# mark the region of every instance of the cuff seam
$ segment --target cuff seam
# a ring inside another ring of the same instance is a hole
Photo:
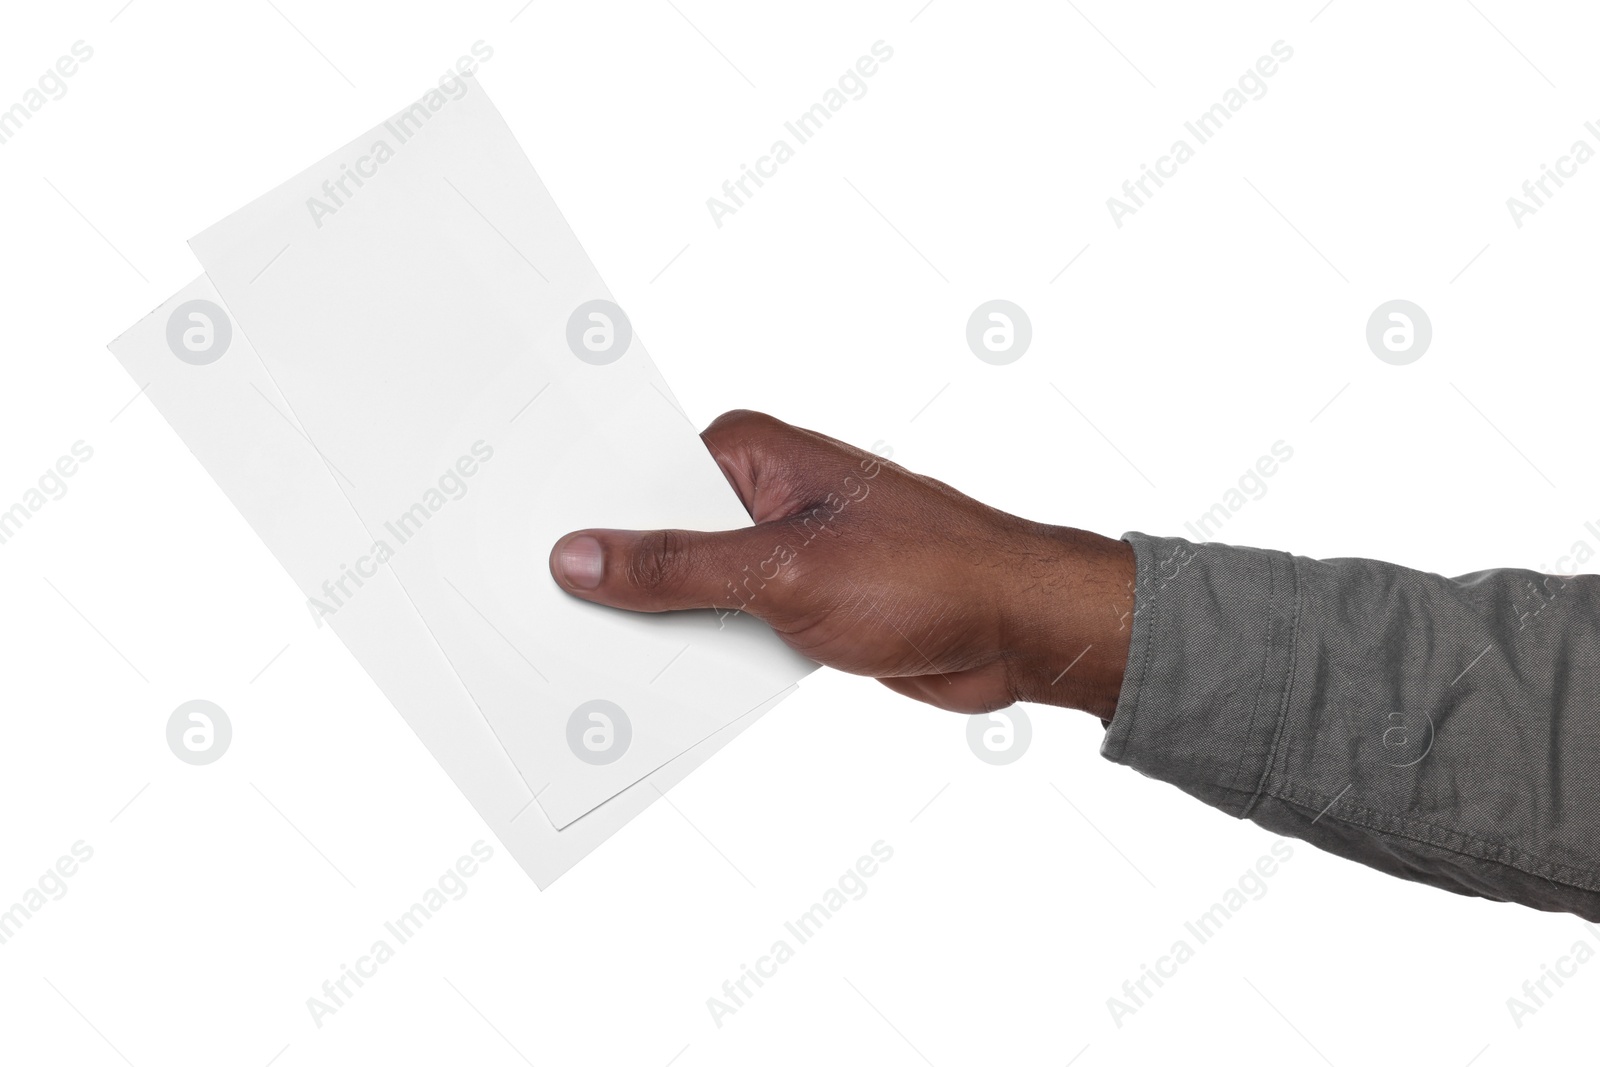
[[[1287,585],[1285,603],[1290,609],[1290,621],[1286,638],[1287,652],[1286,672],[1278,689],[1278,711],[1271,741],[1251,798],[1246,803],[1242,817],[1249,817],[1273,781],[1292,705],[1292,695],[1297,666],[1302,603],[1297,560],[1289,555],[1286,559]],[[1271,653],[1272,621],[1277,612],[1276,585],[1275,580],[1266,605],[1268,648],[1263,673],[1263,687],[1268,673],[1272,670],[1273,659]],[[1276,571],[1273,562],[1276,557],[1268,556],[1269,570]]]
[[[1273,661],[1272,656],[1273,639],[1272,616],[1275,599],[1277,578],[1270,556],[1263,556],[1267,580],[1267,593],[1262,614],[1265,646],[1261,671],[1252,705],[1250,719],[1245,725],[1244,737],[1246,742],[1241,749],[1226,787],[1232,792],[1247,792],[1238,786],[1245,771],[1246,755],[1249,751],[1249,739],[1255,737],[1260,716],[1263,695],[1266,691]],[[1238,815],[1246,819],[1259,798],[1261,784],[1265,776],[1264,772],[1257,775],[1256,789],[1252,790]],[[1266,755],[1265,766],[1270,768],[1272,755],[1270,749]]]
[[[1126,686],[1133,666],[1133,657],[1137,657],[1137,677],[1125,709],[1120,706],[1114,710],[1112,719],[1107,725],[1108,730],[1119,716],[1126,716],[1125,727],[1115,739],[1115,749],[1108,748],[1102,754],[1118,762],[1126,762],[1123,758],[1145,690],[1145,684],[1150,662],[1155,616],[1160,609],[1161,598],[1150,595],[1147,600],[1148,610],[1145,614],[1142,637],[1136,620],[1130,642],[1130,660],[1124,671],[1124,686]],[[1129,541],[1135,552],[1135,614],[1139,607],[1138,568],[1142,545]]]

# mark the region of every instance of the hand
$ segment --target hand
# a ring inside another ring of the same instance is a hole
[[[897,692],[955,712],[988,712],[1021,700],[1083,708],[1109,720],[1114,710],[1127,657],[1135,562],[1129,545],[1088,532],[1032,522],[992,508],[866,451],[753,411],[734,411],[717,418],[701,436],[757,525],[728,532],[583,530],[565,535],[552,549],[549,566],[558,584],[573,596],[623,609],[652,612],[711,608],[755,614],[798,652],[826,666],[876,678]]]

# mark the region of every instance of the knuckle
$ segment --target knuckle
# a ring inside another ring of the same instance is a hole
[[[824,524],[814,524],[811,511],[789,519],[784,553],[780,558],[781,567],[773,579],[783,590],[792,594],[802,593],[817,583],[846,573],[850,548],[834,543],[839,534]]]
[[[812,587],[817,578],[816,562],[808,553],[801,551],[791,556],[774,577],[772,581],[776,588],[776,594],[790,601],[796,600]]]
[[[750,409],[731,409],[721,414],[711,423],[711,427],[734,427],[752,425],[759,423],[763,420],[776,421],[763,413]]]
[[[732,409],[718,416],[705,430],[703,434],[721,437],[734,437],[750,439],[760,439],[787,426],[780,420],[765,413],[749,409]]]
[[[659,594],[670,593],[680,586],[689,566],[687,540],[680,531],[662,529],[637,539],[628,562],[627,572],[629,584],[644,593]]]
[[[802,583],[802,576],[808,572],[809,568],[804,548],[796,544],[793,538],[786,537],[783,544],[777,549],[760,566],[761,577],[766,581],[777,584],[781,588],[791,588]]]

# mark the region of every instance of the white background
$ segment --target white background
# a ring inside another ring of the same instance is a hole
[[[1098,757],[1099,724],[1079,713],[1032,707],[1033,743],[1019,763],[992,768],[967,750],[963,721],[826,671],[543,895],[502,851],[338,1013],[315,1026],[305,1004],[488,831],[328,629],[315,629],[292,583],[102,346],[199,272],[184,240],[413,99],[480,39],[495,50],[480,76],[693,417],[745,405],[869,446],[1013,512],[1092,529],[1180,534],[1280,438],[1295,454],[1221,537],[1316,556],[1371,555],[1453,575],[1497,564],[1552,568],[1600,515],[1591,494],[1597,161],[1517,229],[1504,202],[1600,118],[1593,12],[1578,4],[1465,3],[981,4],[965,0],[761,5],[708,1],[356,3],[102,1],[8,6],[0,36],[0,108],[13,104],[78,39],[95,55],[0,153],[5,387],[0,393],[0,509],[12,505],[79,439],[95,455],[0,553],[5,669],[0,909],[14,902],[79,839],[94,856],[0,953],[0,1058],[77,1064],[554,1063],[1159,1063],[1185,1061],[1520,1063],[1588,1048],[1600,966],[1585,968],[1519,1028],[1505,1002],[1590,931],[1577,920],[1420,889],[1301,846],[1247,907],[1120,1028],[1106,1005],[1268,850],[1273,838]],[[895,50],[868,87],[719,230],[704,204],[881,39]],[[1280,39],[1295,50],[1256,99],[1119,230],[1105,204]],[[720,1029],[705,1006],[879,839],[895,851],[855,900]],[[1009,367],[980,363],[963,340],[971,309],[998,296],[1028,309],[1034,345]],[[236,736],[216,765],[183,765],[163,739],[171,709],[196,697],[226,708]],[[1368,314],[1394,297],[1427,309],[1435,340],[1412,366],[1380,363],[1363,339]]]

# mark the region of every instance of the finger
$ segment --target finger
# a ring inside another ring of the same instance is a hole
[[[550,551],[551,575],[564,590],[582,599],[632,611],[653,612],[695,609],[748,610],[760,617],[785,608],[791,595],[788,583],[761,577],[764,571],[777,575],[769,560],[780,537],[770,528],[759,526],[734,531],[704,532],[676,530],[636,531],[593,529],[573,532],[560,539]],[[760,606],[751,603],[758,589]]]
[[[772,430],[768,423],[782,423],[762,413],[740,409],[726,412],[714,419],[700,435],[702,440],[746,508],[754,517],[756,493],[765,456],[764,439]]]
[[[700,436],[756,524],[792,516],[815,503],[819,471],[837,467],[839,457],[826,439],[764,413],[743,409],[730,411],[716,418]]]

